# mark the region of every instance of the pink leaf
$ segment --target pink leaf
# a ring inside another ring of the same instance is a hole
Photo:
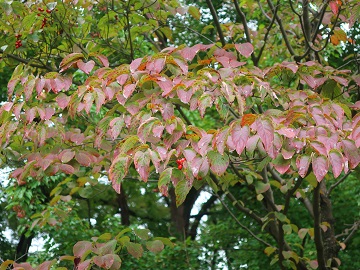
[[[132,94],[136,87],[136,84],[129,84],[124,87],[123,96],[127,99]]]
[[[208,157],[210,165],[210,169],[217,175],[219,176],[223,174],[225,172],[229,165],[229,157],[224,153],[222,156],[220,153],[213,151],[209,151],[208,153]]]
[[[237,122],[237,125],[234,125],[231,130],[231,134],[232,140],[235,145],[236,151],[240,156],[241,154],[245,148],[247,141],[249,138],[250,133],[250,129],[249,126],[243,126],[242,128],[239,122]]]
[[[342,147],[345,155],[349,162],[349,165],[351,169],[355,168],[360,162],[360,157],[359,150],[356,146],[354,142],[346,139],[342,141]]]
[[[330,151],[329,155],[330,165],[331,163],[333,173],[335,178],[337,178],[341,173],[343,169],[344,165],[344,160],[342,154],[337,150],[334,149]]]
[[[318,86],[317,85],[315,78],[309,75],[302,75],[302,77],[307,84],[312,88],[314,89]]]
[[[63,109],[67,107],[71,98],[71,97],[64,94],[65,93],[61,93],[56,97],[56,101],[58,105],[61,109]]]
[[[333,14],[337,15],[339,11],[339,7],[337,3],[337,1],[330,1],[329,4],[330,7],[333,13]]]
[[[79,241],[74,245],[73,250],[74,256],[80,258],[86,253],[92,250],[92,243],[88,241]]]
[[[144,58],[138,58],[134,60],[133,60],[131,64],[130,65],[130,70],[133,74],[136,70],[140,65],[143,59]]]
[[[269,120],[265,119],[257,118],[256,122],[256,127],[257,133],[259,136],[264,145],[266,151],[269,151],[273,143],[274,139],[274,129],[272,124]]]
[[[180,50],[180,53],[181,55],[185,60],[192,61],[195,56],[197,52],[197,50],[194,46],[192,47],[185,47],[184,49]]]
[[[117,82],[121,85],[124,85],[128,78],[128,74],[122,74],[116,78]]]
[[[298,168],[298,172],[301,177],[304,178],[306,177],[310,164],[310,156],[306,155],[301,155],[303,156],[298,156],[296,160],[296,167]]]
[[[91,161],[91,160],[89,156],[83,152],[79,152],[75,154],[75,158],[79,163],[80,165],[88,167],[89,165],[90,167]]]
[[[59,155],[59,159],[62,161],[60,162],[66,163],[73,159],[75,155],[75,152],[71,150],[67,149],[63,150]]]
[[[150,171],[150,166],[149,168],[150,160],[150,156],[148,151],[142,152],[143,151],[139,151],[135,153],[134,158],[134,162],[135,168],[139,174],[141,178],[144,182],[147,182]]]
[[[89,74],[91,72],[95,65],[95,62],[92,60],[91,60],[86,63],[85,63],[81,60],[80,59],[77,63],[78,68],[84,72],[84,73]]]
[[[120,194],[121,183],[124,177],[127,175],[129,166],[130,166],[131,160],[128,156],[122,155],[118,155],[113,161],[109,169],[109,179],[112,183],[112,185],[115,191],[119,194]]]
[[[250,43],[245,43],[241,44],[235,44],[235,47],[236,49],[239,53],[247,58],[253,53],[254,49],[253,45]]]
[[[59,167],[59,169],[63,172],[67,174],[73,174],[75,171],[74,167],[68,164],[61,164]]]
[[[313,171],[315,175],[318,182],[322,182],[321,181],[325,176],[328,172],[329,166],[328,161],[325,156],[319,155],[321,156],[314,156],[312,159],[312,165]]]

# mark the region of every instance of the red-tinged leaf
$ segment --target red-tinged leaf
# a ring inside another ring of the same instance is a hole
[[[13,105],[13,102],[8,102],[4,103],[1,107],[1,111],[2,110],[9,112],[11,109]]]
[[[163,250],[164,249],[164,245],[162,241],[158,240],[153,240],[155,241],[147,241],[146,244],[146,248],[150,251],[154,253],[157,253]]]
[[[126,99],[131,96],[134,91],[136,87],[136,84],[129,84],[125,86],[123,91],[123,95]]]
[[[198,147],[198,153],[202,156],[204,156],[207,152],[209,149],[209,144],[211,141],[213,137],[213,134],[206,134],[198,141],[197,145]]]
[[[140,65],[143,59],[144,58],[138,58],[134,60],[133,60],[130,65],[130,70],[133,74],[136,70]]]
[[[60,66],[60,72],[62,72],[69,68],[70,67],[80,59],[84,57],[82,53],[73,53],[68,55],[61,61]]]
[[[168,150],[175,142],[176,142],[181,138],[184,132],[181,130],[182,131],[177,131],[175,130],[171,135],[164,139],[164,144]]]
[[[308,233],[308,229],[304,228],[302,228],[298,230],[298,235],[300,239],[304,239],[307,233]]]
[[[96,57],[102,64],[105,67],[109,67],[109,62],[107,58],[108,57],[103,56],[105,55],[97,54],[93,54],[91,53],[88,55]]]
[[[220,176],[221,175],[225,172],[229,165],[229,157],[224,153],[222,156],[220,153],[213,151],[209,151],[208,153],[208,157],[211,171]]]
[[[298,156],[296,160],[296,167],[298,168],[298,172],[301,177],[304,178],[306,177],[310,164],[311,161],[310,156],[306,155],[300,155],[302,156]]]
[[[211,107],[211,106],[213,102],[211,94],[205,93],[203,94],[202,94],[198,100],[198,107],[201,117],[203,118],[205,114],[206,108]]]
[[[75,257],[81,258],[84,254],[88,254],[92,249],[92,243],[88,241],[80,241],[76,243],[73,248],[73,253]]]
[[[280,65],[289,69],[294,73],[296,73],[298,69],[298,65],[296,65],[296,64],[292,62],[287,62],[285,61]]]
[[[337,1],[330,1],[329,4],[330,7],[333,13],[333,14],[337,15],[339,11],[339,7]]]
[[[32,122],[34,119],[36,115],[36,108],[30,108],[30,109],[26,111],[26,117],[27,123],[32,123]]]
[[[160,177],[158,183],[158,188],[161,193],[165,196],[168,196],[168,186],[171,180],[172,172],[173,168],[166,168],[160,175]]]
[[[150,155],[148,151],[142,152],[143,151],[139,151],[135,153],[134,158],[134,162],[135,168],[139,174],[141,178],[144,182],[147,182],[150,171]]]
[[[236,49],[239,53],[247,58],[253,53],[254,49],[253,45],[250,43],[245,43],[241,44],[235,44],[235,47]]]
[[[329,166],[328,161],[325,156],[313,156],[312,161],[312,168],[318,182],[322,182],[321,181],[325,176],[328,172]]]
[[[55,109],[50,107],[46,107],[48,108],[45,108],[45,113],[44,120],[48,120],[52,118],[51,117],[55,114]]]
[[[122,74],[116,78],[117,82],[121,85],[123,85],[127,82],[129,75],[127,74]]]
[[[65,150],[63,150],[59,155],[59,159],[62,161],[60,162],[66,163],[73,159],[75,155],[75,152],[71,150],[67,149]]]
[[[322,155],[327,156],[327,152],[326,148],[324,144],[320,142],[314,141],[315,142],[311,142],[310,144],[315,151],[317,153]]]
[[[8,90],[8,95],[10,98],[13,94],[15,87],[19,82],[19,78],[17,77],[13,79],[12,79],[9,81],[7,86]]]
[[[120,189],[123,178],[127,175],[129,166],[130,166],[131,161],[130,157],[129,157],[125,155],[118,155],[113,161],[109,169],[109,179],[112,183],[112,185],[115,191],[119,194],[120,194]]]
[[[245,148],[247,141],[249,138],[250,133],[250,129],[249,126],[245,126],[241,127],[238,123],[238,121],[236,125],[232,126],[231,131],[232,141],[234,142],[236,149],[236,151],[240,156],[241,154]]]
[[[59,170],[67,174],[74,174],[75,170],[74,167],[68,164],[62,164],[59,166]]]
[[[33,92],[33,90],[35,86],[35,79],[29,79],[26,83],[24,87],[25,100],[28,101],[31,96]]]
[[[36,266],[36,270],[48,270],[52,268],[50,267],[56,263],[56,260],[51,260],[53,261],[46,261],[42,263],[37,267]]]
[[[352,169],[356,167],[360,162],[360,157],[359,150],[356,146],[354,142],[346,139],[344,140],[342,140],[342,146],[345,156],[348,160],[349,162],[349,167]]]
[[[112,120],[111,120],[109,124],[110,128],[109,133],[113,140],[115,140],[119,135],[121,131],[125,125],[124,119],[121,117],[117,117]]]
[[[332,76],[329,78],[331,78],[337,82],[344,86],[348,86],[349,82],[348,79],[342,77],[336,76]]]
[[[270,150],[274,140],[274,129],[272,124],[269,120],[265,119],[262,119],[258,118],[255,123],[256,123],[256,127],[257,133],[259,136],[264,145],[265,150],[268,151]]]
[[[191,61],[192,61],[195,56],[196,55],[198,50],[197,49],[197,48],[193,46],[194,47],[186,47],[183,49],[179,51],[181,56],[186,60]]]
[[[179,207],[184,201],[189,192],[192,187],[192,185],[186,180],[182,180],[178,182],[175,188],[176,202],[176,206]]]
[[[89,156],[83,152],[78,152],[75,154],[75,158],[79,163],[80,165],[88,167],[89,165],[90,167],[91,161],[91,160]]]
[[[114,253],[116,248],[117,240],[114,239],[107,242],[97,249],[100,255],[112,254]]]
[[[31,270],[35,269],[30,265],[31,264],[26,262],[22,263],[18,263],[14,262],[13,264],[13,268],[11,269],[16,270]],[[7,269],[6,267],[5,269]]]
[[[127,242],[125,245],[129,254],[136,258],[138,258],[142,257],[143,253],[143,249],[140,243]]]
[[[273,164],[273,167],[281,174],[285,174],[288,170],[289,169],[291,164],[289,163],[291,162],[286,162],[288,163],[278,164]]]
[[[215,139],[213,141],[213,147],[215,148],[216,145],[216,148],[221,155],[224,153],[225,148],[227,140],[227,138],[229,134],[229,129],[228,127],[224,127],[215,135]]]
[[[242,117],[241,121],[241,125],[242,127],[246,125],[250,126],[254,123],[258,116],[259,115],[253,114],[244,114]]]
[[[332,149],[329,154],[329,157],[330,163],[332,167],[332,171],[334,175],[335,178],[337,178],[341,173],[344,167],[344,160],[343,156],[338,150],[334,149]]]
[[[56,101],[58,105],[61,109],[63,109],[67,107],[70,101],[71,97],[64,94],[65,93],[61,93],[56,97]]]
[[[309,75],[302,75],[302,79],[312,88],[314,89],[318,86],[316,82],[316,79],[313,77]]]
[[[89,260],[85,260],[85,261],[78,264],[76,269],[79,270],[89,270],[91,266],[92,259],[87,259]]]
[[[296,136],[296,132],[293,128],[289,128],[283,127],[278,130],[276,130],[277,133],[284,136],[288,138],[294,138]]]
[[[317,260],[313,260],[309,262],[309,267],[310,265],[311,269],[318,269],[318,261]]]
[[[259,135],[253,135],[255,136],[251,136],[248,140],[246,146],[246,151],[247,151],[246,153],[250,155],[251,156],[252,156],[258,144],[260,137],[259,139]]]

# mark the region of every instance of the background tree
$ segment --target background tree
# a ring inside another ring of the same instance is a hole
[[[8,102],[1,107],[2,166],[14,168],[7,189],[3,191],[7,210],[12,209],[20,220],[12,224],[18,227],[19,241],[14,259],[25,260],[33,238],[40,229],[46,234],[48,252],[28,259],[35,264],[71,252],[76,256],[61,258],[83,268],[95,264],[101,267],[119,268],[121,256],[124,266],[149,267],[152,261],[169,268],[237,268],[262,269],[269,263],[274,267],[299,269],[339,267],[354,267],[351,259],[359,244],[357,233],[359,222],[356,176],[359,154],[358,75],[341,69],[355,66],[358,57],[355,43],[359,5],[356,1],[282,2],[263,1],[242,3],[235,1],[207,1],[183,6],[175,1],[99,1],[73,1],[34,3],[2,2],[1,38],[2,68],[7,74],[15,68],[8,84]],[[142,262],[129,258],[125,250],[136,258],[142,255],[142,247],[158,253],[164,244],[173,246],[166,238],[150,238],[146,229],[129,231],[122,226],[147,227],[156,236],[173,236],[184,241],[175,248],[157,255],[147,254]],[[203,193],[210,194],[196,215],[191,215],[196,202]],[[93,235],[96,246],[89,255],[91,243],[87,242]],[[337,61],[337,54],[347,55],[346,62]],[[354,209],[349,216],[342,209]],[[351,29],[347,34],[344,28],[345,24]],[[204,251],[200,257],[196,247]],[[109,177],[115,192],[108,184]],[[53,260],[42,265],[49,267]]]

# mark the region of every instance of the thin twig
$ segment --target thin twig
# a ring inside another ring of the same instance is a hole
[[[326,193],[326,195],[328,198],[333,190],[334,189],[345,180],[346,180],[346,179],[352,172],[353,171],[349,171],[349,172],[339,179],[337,182],[330,186],[330,187]]]

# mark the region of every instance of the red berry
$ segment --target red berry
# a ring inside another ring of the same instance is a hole
[[[37,16],[41,16],[42,15],[38,13]]]
[[[39,7],[38,10],[38,11],[43,12],[44,10],[44,9]]]
[[[46,12],[50,14],[52,11],[52,10],[47,9]]]
[[[180,165],[179,163],[178,168],[180,171],[183,167],[183,165],[181,164]]]

